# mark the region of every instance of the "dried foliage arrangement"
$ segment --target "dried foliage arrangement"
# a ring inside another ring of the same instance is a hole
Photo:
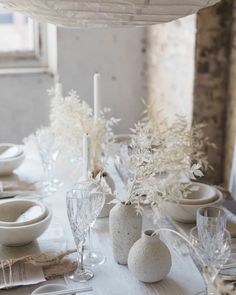
[[[103,169],[103,165],[101,159],[102,150],[111,144],[113,136],[112,127],[119,122],[119,119],[111,117],[107,119],[108,114],[110,110],[105,108],[101,113],[95,125],[93,115],[93,110],[86,102],[82,101],[75,91],[71,90],[66,97],[64,97],[54,89],[49,90],[49,95],[52,96],[51,104],[50,119],[52,131],[54,132],[58,146],[62,149],[67,151],[72,155],[76,157],[82,153],[82,142],[84,133],[89,133],[91,140],[91,148],[92,172],[94,177]]]
[[[127,202],[133,203],[136,207],[137,211],[141,213],[145,204],[151,205],[153,209],[160,207],[163,200],[170,200],[176,202],[181,198],[186,197],[191,190],[196,189],[192,185],[191,181],[203,176],[203,172],[209,167],[206,154],[203,150],[204,145],[212,145],[207,137],[204,136],[203,128],[203,124],[189,128],[186,118],[181,116],[177,116],[170,125],[164,122],[157,124],[154,119],[146,117],[135,125],[132,130],[130,149],[130,153],[128,159],[132,177],[128,181],[128,187]]]

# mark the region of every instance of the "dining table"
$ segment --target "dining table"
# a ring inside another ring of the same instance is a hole
[[[172,261],[171,269],[168,275],[162,280],[156,283],[143,283],[137,280],[134,275],[130,272],[127,265],[120,265],[115,262],[112,251],[112,243],[109,232],[109,217],[98,218],[92,230],[92,235],[93,247],[103,253],[106,257],[105,263],[99,266],[93,267],[94,277],[86,283],[76,283],[65,277],[56,277],[38,284],[22,286],[8,289],[1,289],[0,295],[30,295],[34,289],[42,285],[50,283],[58,283],[67,284],[70,288],[79,287],[92,287],[93,291],[86,294],[97,295],[195,295],[204,290],[204,282],[200,273],[193,261],[185,243],[176,236],[167,232],[162,232],[161,237],[166,243],[171,251]],[[46,196],[40,196],[41,200],[52,209],[53,217],[50,225],[46,232],[35,242],[40,244],[47,243],[53,249],[64,247],[68,249],[75,247],[67,216],[66,205],[66,194],[77,180],[81,169],[77,163],[70,163],[70,161],[61,160],[57,165],[57,172],[64,184],[53,194]],[[26,159],[19,169],[12,176],[8,177],[9,181],[16,178],[25,181],[29,181],[36,182],[42,176],[42,169],[39,157],[29,145],[26,149]],[[143,230],[150,229],[156,229],[158,225],[153,223],[153,214],[152,210],[147,208],[144,212],[143,217]],[[125,186],[112,164],[109,164],[110,173],[115,181],[116,189],[125,192]],[[162,226],[171,228],[177,230],[181,229],[167,217],[163,222]],[[184,232],[186,233],[193,225],[185,225]],[[0,246],[0,256],[2,250],[5,246]],[[24,247],[30,249],[30,244]]]

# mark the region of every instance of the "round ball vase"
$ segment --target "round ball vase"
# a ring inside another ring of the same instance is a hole
[[[142,225],[142,216],[137,214],[135,209],[132,204],[118,203],[111,209],[110,214],[109,222],[110,234],[112,241],[113,253],[115,261],[120,264],[126,265],[128,261],[128,255],[131,248],[136,241],[141,237]]]
[[[137,279],[143,282],[148,283],[154,283],[159,281],[163,279],[169,272],[172,264],[171,255],[169,250],[167,246],[160,240],[159,235],[155,235],[152,230],[148,230],[143,233],[142,238],[135,242],[129,253],[128,260],[128,267],[131,272]]]
[[[105,196],[105,200],[104,205],[98,217],[99,218],[101,218],[108,217],[111,209],[114,207],[114,204],[108,204],[114,199],[114,195],[113,194],[106,194]],[[105,177],[106,182],[109,186],[112,192],[113,193],[115,190],[115,184],[111,176],[106,172],[104,172],[103,175],[104,179]]]

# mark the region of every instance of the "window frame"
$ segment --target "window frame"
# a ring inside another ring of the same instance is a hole
[[[30,69],[40,69],[40,68],[44,69],[48,67],[48,56],[47,33],[47,25],[39,23],[33,20],[34,40],[34,50],[30,51],[18,51],[0,52],[0,72],[4,71],[4,69],[8,70]]]

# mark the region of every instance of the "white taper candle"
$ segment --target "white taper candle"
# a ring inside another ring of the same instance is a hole
[[[95,73],[94,76],[94,122],[96,123],[100,115],[101,107],[101,77],[100,73]]]
[[[83,135],[83,178],[85,181],[88,180],[88,176],[90,160],[90,137],[87,133]]]
[[[61,97],[63,97],[63,93],[62,84],[58,82],[57,84],[56,82],[55,88],[55,92],[56,96]]]

